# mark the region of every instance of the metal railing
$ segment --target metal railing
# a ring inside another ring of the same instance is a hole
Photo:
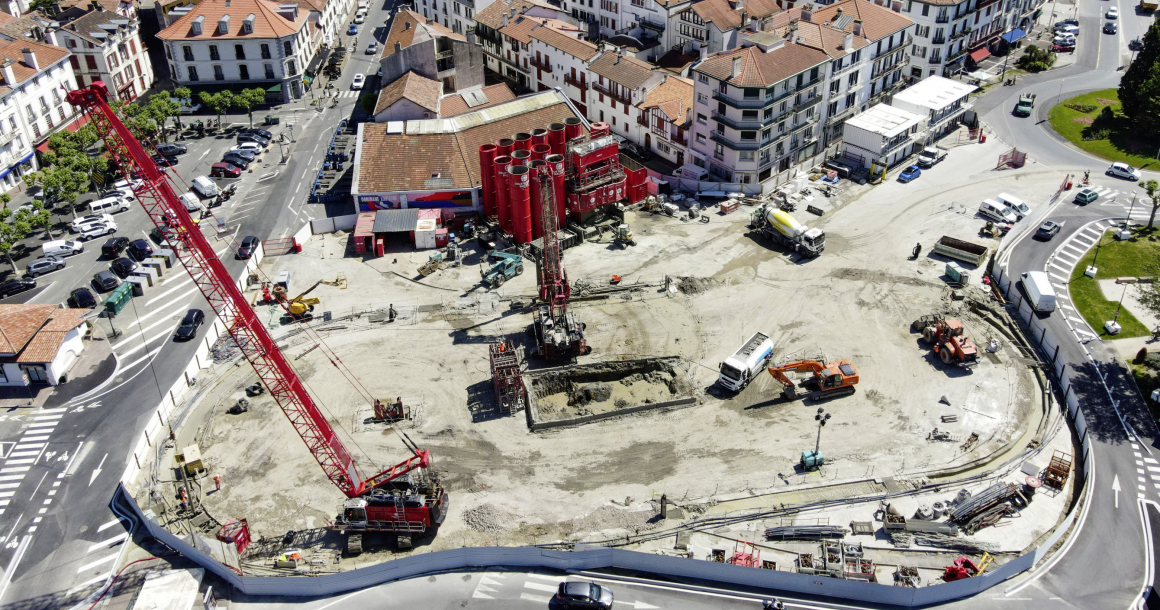
[[[718,92],[714,92],[713,98],[723,102],[735,108],[744,109],[758,109],[769,103],[772,103],[776,100],[750,99],[740,100]]]
[[[564,77],[564,82],[582,90],[587,90],[588,86],[586,81],[579,80],[574,77],[570,74],[566,74]]]
[[[824,96],[819,95],[815,95],[811,97],[797,102],[796,101],[793,107],[793,112],[799,112],[815,105],[821,102]]]
[[[539,69],[547,73],[552,73],[553,71],[551,66],[550,61],[542,61],[536,58],[529,59],[529,64],[534,67]]]
[[[941,14],[936,16],[935,22],[941,24],[950,22],[952,18],[949,14]]]
[[[743,119],[738,120],[731,118],[726,115],[716,112],[712,112],[712,118],[717,121],[723,123],[736,130],[759,130],[763,125],[761,118],[756,118],[751,120]]]
[[[613,99],[627,105],[631,105],[632,101],[630,96],[625,96],[619,93],[613,93],[612,89],[608,86],[596,82],[592,84],[592,88],[596,91]]]
[[[945,35],[935,37],[931,39],[931,44],[937,45],[941,44],[945,44],[946,40]]]
[[[909,63],[911,58],[910,54],[903,54],[901,59],[888,65],[882,66],[870,77],[872,81],[888,74]]]
[[[933,64],[938,64],[942,63],[942,60],[941,55],[933,55],[928,61],[928,63]]]
[[[850,106],[843,110],[833,114],[827,118],[826,123],[828,125],[832,125],[853,115],[857,111],[857,106]]]
[[[734,150],[743,151],[754,151],[759,149],[763,145],[757,140],[734,141],[715,131],[711,133],[711,139],[724,145]]]

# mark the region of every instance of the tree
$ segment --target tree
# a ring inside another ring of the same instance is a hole
[[[1056,59],[1056,55],[1052,52],[1041,49],[1033,45],[1027,45],[1025,49],[1024,53],[1016,62],[1017,67],[1032,72],[1040,72],[1049,68],[1053,65]]]
[[[170,117],[175,119],[180,116],[180,106],[166,95],[161,94],[151,96],[143,112],[156,121],[159,126],[163,128],[166,122]],[[162,140],[165,141],[166,137],[164,130],[161,130]]]
[[[1133,131],[1138,130],[1139,135],[1156,137],[1160,135],[1160,21],[1154,21],[1142,39],[1142,46],[1122,77],[1119,89],[1119,97],[1122,112],[1132,120]]]
[[[179,87],[174,89],[173,97],[178,100],[178,114],[173,118],[179,130],[184,128],[180,119],[180,106],[185,105],[192,106],[193,103],[191,90],[187,87]]]
[[[238,95],[234,96],[232,102],[233,106],[238,108],[247,113],[249,118],[250,126],[253,129],[253,111],[254,107],[265,103],[265,90],[260,88],[243,89]]]
[[[44,229],[49,239],[54,239],[51,229],[52,225],[52,215],[50,210],[44,208],[43,204],[39,202],[33,203],[34,211],[28,215],[27,219],[32,228],[37,228]]]
[[[0,194],[0,204],[6,209],[7,205],[11,200],[11,196],[8,193]]]
[[[1160,183],[1156,180],[1149,180],[1138,184],[1141,188],[1145,189],[1148,197],[1151,201],[1152,208],[1147,229],[1151,231],[1154,227],[1154,223],[1157,212],[1160,207]]]
[[[224,90],[216,93],[212,93],[203,92],[199,94],[200,101],[217,115],[218,125],[220,128],[221,120],[221,115],[229,109],[234,103],[234,96],[232,91]]]
[[[12,210],[3,207],[0,211],[0,255],[5,256],[8,262],[12,267],[14,273],[20,273],[11,255],[12,249],[31,232],[31,226],[27,219],[28,214],[25,210],[14,214]]]

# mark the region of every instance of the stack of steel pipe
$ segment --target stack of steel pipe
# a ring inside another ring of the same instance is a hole
[[[565,141],[569,142],[583,135],[583,124],[580,118],[574,117],[570,117],[564,120],[565,130]]]
[[[556,155],[562,155],[564,151],[565,135],[565,123],[551,123],[548,127],[548,142],[551,147],[551,154]]]
[[[518,150],[529,150],[531,146],[531,135],[525,132],[521,132],[514,135],[514,147]]]
[[[551,154],[551,147],[547,144],[534,144],[531,149],[531,159],[544,159]]]
[[[518,149],[513,151],[512,156],[512,166],[521,165],[527,165],[528,160],[531,158],[531,152],[528,150]]]
[[[529,194],[530,184],[529,176],[531,168],[520,164],[511,168],[509,180],[510,189],[509,194],[511,218],[510,217],[511,227],[510,231],[516,243],[524,244],[531,242],[530,192]]]
[[[547,156],[545,160],[550,169],[553,186],[553,205],[556,211],[557,215],[556,229],[559,230],[566,226],[567,213],[565,197],[565,168],[564,157],[561,153]]]
[[[546,176],[548,180],[547,184],[550,189],[552,184],[550,169],[544,159],[535,159],[530,162],[530,203],[531,219],[532,239],[538,239],[544,236],[543,226],[542,207],[541,176]]]
[[[543,128],[536,128],[531,131],[532,142],[532,146],[549,143],[548,138],[548,130]]]
[[[494,161],[494,167],[495,173],[494,182],[496,197],[496,219],[502,230],[510,232],[509,182],[508,178],[511,167],[511,156],[497,156]]]
[[[493,144],[481,145],[479,150],[480,160],[481,192],[484,216],[489,217],[495,216],[495,205],[494,162],[498,148]]]
[[[967,522],[980,513],[1002,502],[1006,501],[1015,495],[1017,489],[1015,485],[1011,483],[997,482],[983,491],[959,503],[949,514],[949,520],[959,523]]]

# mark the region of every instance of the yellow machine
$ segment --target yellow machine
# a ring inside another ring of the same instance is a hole
[[[324,282],[320,280],[297,296],[291,299],[287,299],[285,289],[279,285],[274,287],[274,295],[277,300],[282,303],[292,317],[304,317],[308,316],[315,306],[320,303],[320,299],[316,298],[306,298],[304,297]]]

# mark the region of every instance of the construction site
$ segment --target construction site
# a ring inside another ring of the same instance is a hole
[[[978,237],[981,222],[954,200],[973,201],[972,193],[904,191],[896,184],[828,189],[812,183],[764,198],[730,197],[712,206],[666,196],[623,195],[642,185],[596,125],[566,141],[568,161],[541,148],[541,164],[504,168],[516,200],[476,217],[448,221],[458,238],[434,253],[403,243],[366,243],[356,230],[314,235],[298,253],[265,258],[243,294],[317,409],[318,418],[306,423],[250,364],[249,343],[231,351],[226,336],[168,452],[135,489],[139,502],[173,530],[213,537],[230,521],[245,519],[249,547],[221,558],[249,575],[334,572],[417,553],[480,545],[605,545],[778,570],[915,587],[973,576],[1007,560],[1048,534],[1072,504],[1071,439],[1036,358],[982,277],[999,239]],[[220,476],[221,489],[173,502],[183,477],[204,482]],[[964,256],[926,251],[947,235],[983,249]],[[1028,200],[1043,200],[1056,187],[1033,174],[1023,187]],[[964,158],[955,171],[989,181],[988,164]],[[497,166],[518,138],[488,150]],[[198,451],[191,468],[187,448]]]

